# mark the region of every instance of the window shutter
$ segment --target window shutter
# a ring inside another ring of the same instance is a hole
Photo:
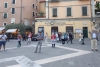
[[[7,3],[5,3],[5,8],[7,8]]]
[[[34,9],[34,5],[33,3],[33,7]]]
[[[15,14],[15,8],[12,8],[12,14]]]
[[[82,7],[82,15],[85,16],[87,15],[87,7]]]
[[[57,17],[57,9],[55,7],[53,10],[53,17]]]
[[[4,13],[4,19],[8,18],[7,17],[7,13]]]
[[[67,16],[71,16],[71,8],[67,8]]]

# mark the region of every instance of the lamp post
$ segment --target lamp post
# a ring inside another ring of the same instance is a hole
[[[20,18],[20,25],[22,22],[22,0],[21,1],[21,7]]]
[[[35,21],[33,21],[32,23],[33,25],[33,29],[35,35]]]

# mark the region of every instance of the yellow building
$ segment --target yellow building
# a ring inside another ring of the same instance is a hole
[[[44,33],[45,34],[47,32],[50,38],[52,36],[50,35],[54,32],[73,32],[74,36],[74,38],[78,38],[78,34],[81,33],[83,33],[86,38],[90,38],[89,30],[90,31],[94,29],[94,28],[93,24],[91,20],[91,13],[90,0],[74,0],[76,1],[72,0],[71,1],[69,0],[67,1],[63,0],[59,1],[61,0],[49,0],[49,3],[48,0],[46,0],[46,3],[45,1],[39,2],[43,4],[40,4],[40,5],[42,9],[39,10],[45,13],[46,13],[46,17],[44,18],[35,18],[36,22],[35,23],[35,31],[36,35],[41,29]],[[43,10],[44,8],[45,10],[45,11]]]

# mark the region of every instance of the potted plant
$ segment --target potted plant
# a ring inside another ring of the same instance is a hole
[[[100,2],[96,2],[95,8],[96,6],[95,12],[97,15],[97,12],[100,12]]]
[[[43,17],[45,13],[43,12],[39,12],[40,17]]]

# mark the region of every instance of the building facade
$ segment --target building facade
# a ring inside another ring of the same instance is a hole
[[[0,0],[0,26],[5,26],[9,24],[22,23],[26,25],[32,25],[33,23],[33,21],[39,10],[39,1],[37,0]]]
[[[89,30],[90,31],[94,29],[94,26],[91,20],[92,13],[91,10],[91,1],[89,0],[49,0],[49,1],[47,0],[43,3],[46,3],[46,17],[44,18],[35,18],[36,22],[35,23],[35,33],[37,33],[41,30],[42,30],[44,35],[47,32],[50,38],[52,33],[61,32],[67,33],[69,32],[73,32],[74,38],[78,38],[79,33],[83,33],[86,38],[90,38]]]

